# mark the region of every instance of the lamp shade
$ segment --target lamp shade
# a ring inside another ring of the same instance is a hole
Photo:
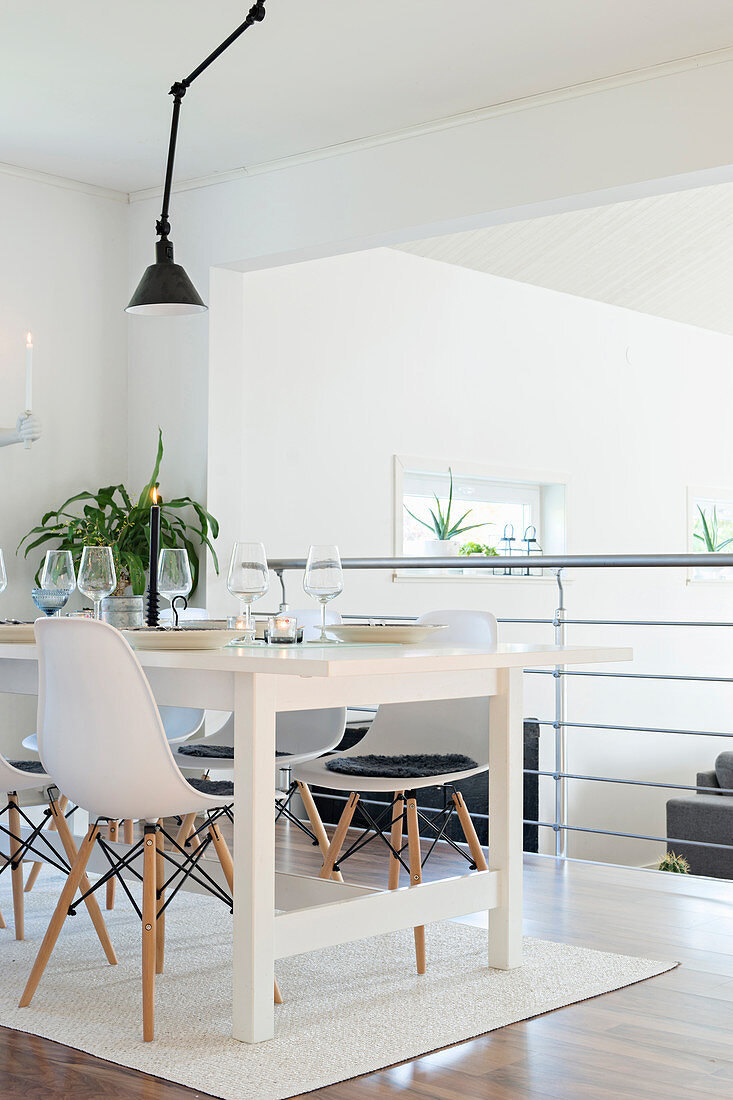
[[[173,245],[166,237],[156,242],[156,262],[146,269],[127,307],[125,312],[141,315],[159,316],[191,314],[206,311],[207,307],[198,293],[183,267],[173,262]]]

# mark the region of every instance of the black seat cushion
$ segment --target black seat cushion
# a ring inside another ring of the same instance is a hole
[[[198,743],[199,744],[184,745],[177,749],[178,755],[185,755],[193,757],[210,758],[233,759],[234,753],[233,746],[219,745],[215,744],[209,746]]]
[[[418,778],[451,773],[469,771],[478,767],[477,762],[462,754],[404,754],[392,756],[370,754],[361,756],[333,758],[326,762],[326,768],[333,772],[364,777],[385,778]]]
[[[20,760],[16,761],[9,761],[10,765],[15,768],[22,771],[34,774],[44,774],[44,768],[42,764],[39,760]]]
[[[187,781],[193,788],[200,792],[218,797],[229,798],[233,798],[234,792],[234,786],[233,782],[225,780],[210,780],[205,778],[197,779],[187,779]]]
[[[233,746],[220,745],[214,745],[208,746],[204,743],[194,743],[196,744],[184,745],[177,750],[179,755],[187,755],[195,758],[224,759],[233,759],[234,755],[234,750]],[[291,755],[286,752],[276,751],[276,757]]]

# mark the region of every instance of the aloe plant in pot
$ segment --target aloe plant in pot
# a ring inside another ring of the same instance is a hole
[[[41,548],[71,550],[77,572],[84,547],[90,545],[110,545],[112,549],[117,578],[117,586],[111,600],[127,598],[129,592],[139,599],[140,614],[146,585],[146,571],[150,568],[149,553],[151,491],[157,485],[163,454],[162,432],[159,428],[157,452],[150,478],[136,500],[122,484],[104,486],[95,491],[83,490],[43,515],[39,524],[31,529],[18,544],[17,553],[24,547],[24,557]],[[219,528],[217,520],[201,505],[187,495],[161,501],[160,549],[182,547],[188,551],[194,591],[198,582],[202,552],[210,551],[217,573],[218,561],[212,540],[217,539]],[[36,576],[37,583],[42,562],[41,558]]]
[[[433,534],[434,538],[425,541],[421,544],[423,556],[459,556],[460,544],[454,540],[456,536],[487,525],[486,523],[464,524],[473,509],[469,509],[455,522],[452,517],[453,497],[453,481],[452,468],[449,466],[449,491],[447,505],[444,512],[438,495],[434,492],[435,507],[429,506],[430,519],[421,518],[405,506],[405,511],[420,524]]]

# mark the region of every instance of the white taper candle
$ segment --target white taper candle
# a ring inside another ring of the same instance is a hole
[[[25,407],[26,412],[32,411],[32,367],[33,351],[32,332],[26,333],[26,358],[25,362],[26,374]]]

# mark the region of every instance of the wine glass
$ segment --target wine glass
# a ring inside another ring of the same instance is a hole
[[[245,625],[243,635],[249,641],[254,641],[254,630],[252,622],[251,603],[265,594],[269,588],[269,573],[264,545],[260,543],[237,541],[233,547],[227,581],[227,587],[230,593],[239,598],[243,605]]]
[[[76,587],[76,577],[71,550],[50,550],[46,554],[42,570],[40,589],[34,589],[33,594],[34,603],[49,616],[58,614],[68,601]]]
[[[94,602],[94,619],[101,619],[101,600],[112,593],[116,589],[117,579],[113,557],[112,548],[108,546],[86,546],[83,551],[80,566],[78,581],[79,591]]]
[[[158,566],[158,589],[160,594],[170,601],[171,607],[171,619],[174,625],[178,626],[178,616],[173,607],[173,600],[180,596],[187,597],[192,588],[192,577],[187,550],[180,548],[165,548],[160,552]]]
[[[311,545],[308,556],[303,583],[305,592],[321,604],[321,632],[318,641],[323,642],[328,641],[326,633],[326,604],[343,592],[343,574],[338,546],[333,545]]]

